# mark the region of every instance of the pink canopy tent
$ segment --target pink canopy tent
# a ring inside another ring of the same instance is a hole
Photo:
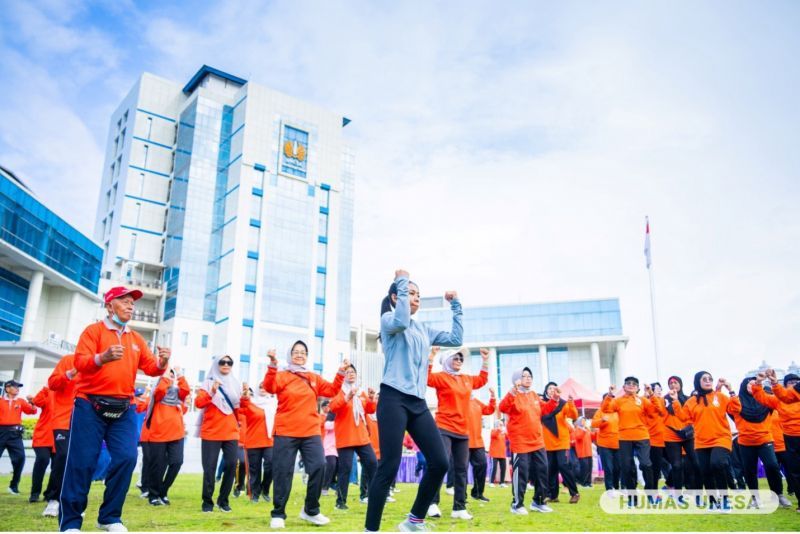
[[[583,410],[598,410],[602,402],[602,394],[596,392],[584,386],[572,378],[568,378],[560,387],[561,393],[561,398],[566,399],[571,395],[577,408]]]

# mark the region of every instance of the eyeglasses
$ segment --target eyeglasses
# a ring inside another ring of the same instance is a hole
[[[637,386],[639,385],[638,382],[632,381],[627,381],[623,384],[625,385],[632,386]]]
[[[454,356],[453,359],[455,361],[463,362],[464,360],[463,356],[457,355],[458,356]]]
[[[218,366],[222,367],[223,366],[229,366],[229,367],[233,366],[233,362],[230,360],[221,360],[218,362]]]
[[[307,356],[308,353],[305,351],[292,351],[290,355]]]

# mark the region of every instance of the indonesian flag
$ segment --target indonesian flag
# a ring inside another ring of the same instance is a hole
[[[646,266],[649,270],[652,261],[651,256],[650,233],[649,223],[649,219],[650,218],[646,217],[646,231],[644,247],[644,253],[646,260]]]

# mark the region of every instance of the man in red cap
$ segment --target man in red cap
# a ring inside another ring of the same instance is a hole
[[[143,338],[127,326],[134,309],[134,302],[143,296],[141,291],[120,287],[111,288],[104,297],[108,317],[87,327],[80,336],[74,359],[74,368],[78,371],[75,387],[76,396],[72,415],[71,428],[81,430],[70,434],[67,461],[63,482],[59,514],[61,531],[78,530],[82,527],[82,514],[86,508],[92,477],[100,452],[101,444],[105,440],[111,459],[103,502],[99,511],[96,528],[111,532],[127,532],[121,520],[122,509],[137,459],[137,418],[131,406],[136,375],[139,369],[149,376],[161,376],[167,368],[171,354],[170,349],[157,347],[158,356],[154,356]]]

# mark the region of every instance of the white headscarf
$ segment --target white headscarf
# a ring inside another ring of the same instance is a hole
[[[258,392],[251,395],[251,401],[257,406],[265,412],[265,420],[267,431],[267,435],[271,437],[274,424],[274,420],[277,407],[277,400],[274,395],[269,394],[263,395]]]
[[[300,339],[292,344],[288,351],[287,356],[287,364],[288,362],[287,370],[294,373],[306,373],[310,371],[307,367],[295,364],[292,361],[292,349],[299,344],[303,346],[306,350],[307,356],[306,363],[309,357],[307,344]]]
[[[351,384],[345,380],[341,389],[346,399],[351,390],[354,390],[354,395],[352,399],[353,416],[356,426],[358,427],[361,421],[365,419],[365,413],[361,397],[363,391],[359,386],[357,382]]]
[[[212,402],[223,414],[227,415],[232,414],[234,409],[239,407],[242,389],[242,384],[235,376],[232,369],[227,375],[223,375],[219,370],[218,363],[220,359],[225,358],[232,359],[228,354],[214,360],[200,389],[206,391],[212,398]],[[202,424],[205,408],[199,412],[196,424],[197,427],[195,435],[199,436],[200,428]],[[212,387],[215,381],[221,382],[216,393],[212,395]],[[226,400],[222,393],[223,391],[230,401],[230,405]]]
[[[440,358],[440,362],[444,371],[449,374],[455,376],[461,374],[461,370],[457,371],[452,367],[453,359],[456,355],[461,354],[465,363],[470,355],[469,349],[465,347],[461,347],[460,349],[443,354]]]

